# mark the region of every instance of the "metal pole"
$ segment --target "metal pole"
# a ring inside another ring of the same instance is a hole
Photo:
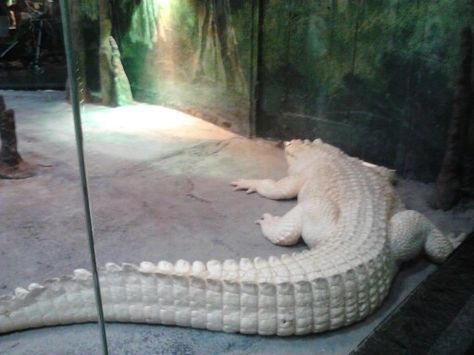
[[[93,227],[87,180],[86,167],[84,156],[83,141],[83,135],[81,123],[80,100],[75,68],[76,59],[73,52],[70,23],[69,8],[69,4],[68,0],[60,0],[63,34],[67,64],[67,68],[70,86],[71,101],[73,110],[73,114],[76,142],[84,205],[88,240],[92,269],[92,274],[99,326],[103,352],[104,355],[108,355],[108,350],[104,316],[102,304],[100,288],[94,244]]]
[[[264,71],[263,55],[265,12],[266,7],[269,3],[265,0],[257,0],[257,15],[256,13],[257,21],[256,46],[255,61],[254,97],[254,134],[257,135],[262,124],[262,96],[263,90],[262,83]]]
[[[260,101],[261,97],[261,84],[260,82],[262,74],[262,51],[263,29],[263,14],[264,0],[252,0],[251,11],[251,28],[250,67],[249,74],[250,78],[249,83],[249,97],[250,101],[249,124],[249,137],[255,137],[257,132],[257,118],[261,105]]]

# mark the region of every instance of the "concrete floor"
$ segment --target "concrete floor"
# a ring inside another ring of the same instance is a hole
[[[138,104],[128,107],[112,109],[94,105],[86,105],[84,111],[85,146],[94,222],[98,265],[108,262],[132,262],[186,259],[190,261],[276,255],[305,248],[304,244],[289,248],[275,246],[264,240],[254,222],[262,213],[283,214],[295,203],[265,200],[256,195],[234,192],[228,182],[240,177],[282,177],[286,169],[282,151],[273,142],[246,139],[188,115],[161,107]],[[76,268],[90,268],[85,230],[71,110],[62,92],[38,92],[0,91],[9,107],[15,109],[20,152],[25,160],[36,166],[37,176],[26,180],[0,180],[0,294],[9,293],[16,287],[72,272]],[[346,354],[356,347],[436,267],[421,258],[403,267],[394,283],[390,296],[378,312],[361,323],[333,332],[302,337],[280,338],[228,334],[174,327],[125,324],[111,324],[106,326],[111,354],[315,354]],[[96,325],[86,324],[26,331],[0,336],[0,354],[88,354],[101,353]],[[474,217],[474,203],[466,201],[451,212],[431,211],[426,202],[431,192],[431,185],[401,180],[397,188],[408,207],[422,211],[446,232],[470,231]]]

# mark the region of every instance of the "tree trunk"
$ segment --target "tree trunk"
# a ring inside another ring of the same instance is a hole
[[[194,80],[198,80],[200,78],[204,75],[204,56],[207,45],[208,36],[209,32],[210,18],[210,13],[209,0],[204,0],[202,6],[198,3],[200,14],[203,17],[202,24],[200,27],[199,38],[199,44],[197,60],[196,68],[194,76]]]
[[[472,49],[473,45],[472,40],[472,32],[470,27],[465,27],[461,34],[461,42],[460,46],[461,60],[460,70],[458,75],[453,103],[453,108],[451,120],[448,132],[448,137],[446,150],[440,172],[437,179],[435,196],[434,201],[434,207],[446,210],[454,206],[460,198],[460,194],[462,178],[462,165],[467,143],[467,133],[469,129],[469,124],[472,114],[472,96],[471,77]]]
[[[227,22],[228,33],[227,38],[228,42],[229,54],[232,65],[238,84],[237,88],[244,92],[248,92],[248,86],[246,78],[243,73],[239,57],[238,55],[237,42],[234,29],[231,18],[231,9],[229,0],[224,0],[224,10],[226,14]]]
[[[133,99],[130,85],[122,64],[119,50],[115,40],[112,36],[112,27],[111,14],[108,0],[99,0],[100,43],[99,56],[99,63],[102,103],[109,106],[119,106],[131,103]]]
[[[236,44],[235,34],[231,23],[230,6],[229,0],[213,0],[214,15],[216,28],[219,40],[221,55],[226,81],[226,85],[229,90],[235,88],[240,89],[246,89],[245,79],[242,73],[237,51]]]
[[[218,78],[220,64],[222,64],[225,80],[225,86],[229,89],[246,92],[248,90],[247,81],[243,73],[237,51],[237,44],[234,30],[231,21],[231,10],[229,0],[204,0],[196,4],[197,12],[202,20],[200,23],[199,44],[197,56],[197,62],[194,75],[194,79],[199,79],[205,75],[205,69],[204,65],[209,38],[209,34],[211,34],[212,42],[212,51],[214,52],[209,54],[209,58],[214,53],[214,71],[216,81]]]
[[[15,179],[20,179],[29,177],[33,175],[33,171],[30,165],[24,162],[17,150],[17,141],[15,124],[14,111],[10,109],[6,110],[6,108],[3,96],[0,95],[0,138],[1,142],[0,157],[0,178]]]

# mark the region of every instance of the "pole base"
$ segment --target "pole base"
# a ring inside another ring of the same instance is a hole
[[[23,161],[17,164],[12,166],[0,161],[0,179],[25,179],[33,176],[35,170],[33,166]]]

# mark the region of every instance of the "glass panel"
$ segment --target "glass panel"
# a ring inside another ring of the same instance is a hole
[[[253,192],[257,186],[238,178],[277,179],[288,175],[282,144],[269,140],[245,138],[256,129],[260,136],[316,138],[321,137],[355,155],[392,166],[411,159],[409,141],[418,141],[418,134],[404,135],[408,121],[414,128],[413,114],[431,101],[413,99],[423,81],[440,96],[450,84],[436,85],[430,70],[455,71],[453,58],[446,69],[419,58],[419,53],[431,53],[439,42],[419,43],[421,33],[431,33],[419,20],[423,12],[445,15],[446,34],[457,32],[451,24],[464,7],[453,5],[443,12],[442,2],[419,1],[415,2],[279,1],[90,0],[74,3],[72,22],[79,85],[83,107],[83,127],[102,297],[111,352],[160,353],[313,353],[316,347],[339,353],[350,353],[436,266],[421,258],[403,268],[395,280],[395,260],[373,230],[384,231],[391,200],[377,191],[390,192],[386,169],[361,165],[356,170],[354,159],[344,160],[329,147],[322,148],[323,167],[306,169],[321,187],[308,184],[301,190],[300,173],[272,189],[268,179],[261,183],[259,193],[269,199],[232,191],[232,186]],[[397,189],[408,208],[419,210],[435,220],[443,231],[458,233],[469,228],[465,212],[446,215],[427,208],[428,187],[418,182],[400,180]],[[335,221],[344,220],[353,236],[337,235],[337,243],[304,238],[313,249],[306,254],[307,245],[295,238],[308,233],[303,218],[316,239]],[[423,112],[423,139],[431,139],[424,130],[436,122],[432,137],[439,140],[446,132],[447,117],[430,118]],[[249,333],[286,335],[325,331],[329,332],[302,338],[248,337],[190,328]],[[320,192],[332,201],[323,204],[318,194],[308,210],[294,200],[281,201],[301,193],[300,203],[311,192]],[[407,73],[396,65],[406,54],[403,42],[407,34],[415,33]],[[268,214],[258,221],[263,230],[253,222],[266,211],[279,217],[292,210],[286,219],[275,219]],[[357,326],[328,331],[364,318]],[[444,36],[441,48],[455,51]],[[309,153],[298,161],[317,163]],[[143,322],[184,327],[147,326]],[[331,184],[343,181],[343,192]],[[419,59],[428,69],[418,72]],[[381,303],[391,287],[389,302]],[[289,159],[301,156],[290,149]],[[352,167],[359,173],[349,174],[345,167]],[[434,103],[444,108],[449,99]],[[425,159],[431,170],[436,168],[429,159]],[[433,144],[434,150],[441,151],[444,147]],[[361,237],[377,241],[367,244]],[[262,232],[275,243],[263,239]],[[398,84],[401,76],[407,86]],[[327,223],[316,223],[326,216]]]
[[[12,1],[1,3],[10,5],[8,34],[0,39],[1,64],[0,69],[0,137],[1,141],[0,162],[0,354],[28,353],[33,354],[70,353],[72,348],[77,353],[97,353],[101,348],[95,325],[79,325],[75,327],[45,327],[51,325],[69,324],[72,320],[79,322],[92,322],[97,318],[91,274],[83,269],[90,269],[90,258],[85,225],[84,211],[77,157],[72,110],[64,91],[66,80],[66,63],[63,44],[59,3],[50,1]]]

